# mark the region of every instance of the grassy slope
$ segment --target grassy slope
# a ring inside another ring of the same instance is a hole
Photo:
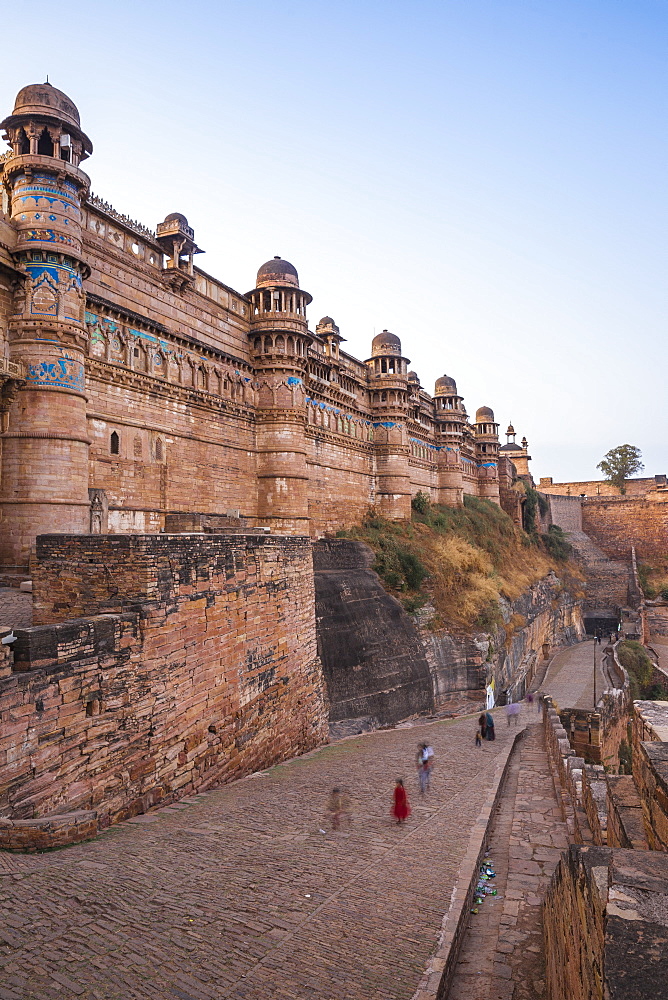
[[[516,527],[508,515],[490,501],[466,496],[463,509],[428,504],[423,513],[413,510],[411,521],[391,522],[370,511],[362,524],[338,535],[365,541],[376,554],[375,569],[389,592],[400,598],[408,611],[414,611],[428,600],[432,600],[445,626],[457,628],[475,627],[489,631],[501,622],[499,596],[513,601],[526,589],[553,569],[571,590],[581,590],[582,575],[569,560],[555,559],[539,536],[530,536]],[[546,544],[554,549],[553,536]]]
[[[652,599],[659,596],[668,597],[668,554],[657,553],[651,563],[646,561],[639,564],[638,568],[641,585],[646,598]]]

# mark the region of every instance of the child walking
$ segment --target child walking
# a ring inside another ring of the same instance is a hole
[[[398,825],[403,824],[410,814],[411,810],[402,778],[397,779],[394,791],[394,797],[392,810],[392,814],[395,818]]]

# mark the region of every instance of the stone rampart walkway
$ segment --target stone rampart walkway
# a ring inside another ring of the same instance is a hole
[[[71,998],[86,1000],[224,1000],[373,1000],[410,1000],[434,949],[473,824],[490,788],[498,760],[515,736],[500,711],[497,741],[474,747],[475,720],[468,718],[376,733],[335,744],[255,776],[115,827],[94,842],[39,856],[3,856],[0,860],[0,1000]],[[422,738],[434,744],[437,762],[431,794],[421,802],[415,791],[414,753]],[[334,833],[323,818],[327,794],[335,784],[345,787],[353,798],[353,822]],[[391,793],[396,776],[405,776],[414,813],[405,827],[398,827],[388,818]]]
[[[488,896],[475,914],[470,914],[468,930],[447,1000],[542,1000],[545,996],[545,969],[541,907],[547,886],[561,854],[568,844],[566,827],[562,819],[549,767],[542,723],[526,707],[527,735],[514,750],[490,840],[490,856],[495,865],[497,896]]]

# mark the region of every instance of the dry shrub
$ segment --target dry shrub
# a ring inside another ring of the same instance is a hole
[[[374,510],[370,510],[362,524],[339,534],[364,540],[376,553],[375,569],[387,590],[400,598],[409,610],[420,607],[422,595],[431,598],[440,619],[450,627],[468,629],[474,626],[489,632],[502,623],[500,597],[512,602],[553,568],[569,590],[582,586],[582,575],[574,563],[551,560],[538,539],[526,535],[496,504],[479,498],[466,497],[463,509],[431,505],[426,510],[414,511],[410,521],[392,522],[384,519]]]

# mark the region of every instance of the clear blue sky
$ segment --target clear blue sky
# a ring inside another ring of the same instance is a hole
[[[492,405],[503,432],[509,419],[529,440],[534,474],[564,479],[596,477],[596,464],[609,448],[627,442],[641,447],[648,473],[668,472],[666,437],[666,329],[668,1],[664,0],[384,0],[284,0],[89,3],[73,0],[63,9],[37,0],[9,5],[3,21],[2,111],[10,112],[19,87],[48,78],[76,102],[96,150],[86,165],[96,191],[120,210],[152,227],[170,211],[185,212],[205,253],[197,263],[241,292],[253,287],[256,268],[277,253],[296,264],[302,285],[313,294],[312,325],[325,313],[334,316],[352,354],[365,359],[372,335],[385,327],[398,334],[426,389],[443,373],[455,377],[470,413],[483,404]]]

